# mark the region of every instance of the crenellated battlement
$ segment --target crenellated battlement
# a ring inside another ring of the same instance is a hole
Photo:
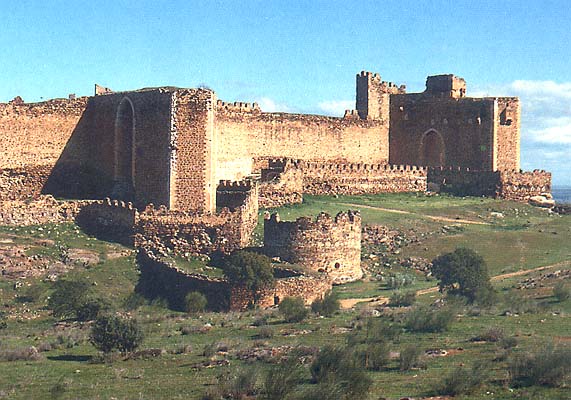
[[[226,102],[221,100],[217,100],[216,106],[218,111],[241,112],[262,112],[257,102],[252,103],[244,102]]]
[[[335,217],[323,212],[314,217],[300,217],[293,221],[281,221],[278,213],[264,215],[264,250],[269,256],[278,257],[286,261],[304,266],[314,271],[327,273],[334,283],[340,283],[359,279],[362,275],[360,264],[361,234],[361,217],[359,211],[339,212]]]
[[[245,179],[240,181],[222,180],[219,183],[217,187],[217,191],[232,191],[241,192],[253,190],[257,184],[253,179]]]

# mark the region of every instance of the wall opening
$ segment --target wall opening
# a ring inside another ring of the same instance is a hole
[[[113,198],[129,201],[134,201],[135,178],[135,159],[134,155],[135,131],[135,116],[133,104],[129,98],[125,97],[120,103],[117,109],[115,124],[115,131],[114,150],[115,154],[114,163],[114,183],[112,193]]]
[[[440,133],[434,130],[430,130],[425,133],[421,141],[420,154],[421,165],[426,166],[445,166],[445,150],[444,141]]]

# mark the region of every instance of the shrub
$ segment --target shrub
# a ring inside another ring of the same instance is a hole
[[[310,370],[313,380],[319,384],[324,388],[334,388],[338,397],[329,397],[325,396],[316,398],[335,398],[339,399],[360,398],[365,397],[372,383],[372,381],[358,364],[355,359],[350,348],[337,348],[327,346],[321,349],[319,353],[310,366]],[[305,398],[313,398],[309,396]],[[324,391],[324,394],[328,392]]]
[[[281,400],[285,398],[294,391],[296,387],[303,379],[303,371],[298,363],[291,361],[278,364],[268,369],[263,379],[261,393],[262,391],[261,399],[266,400]]]
[[[199,292],[194,291],[188,293],[185,297],[185,307],[187,312],[191,314],[195,314],[201,312],[205,310],[208,302],[206,298],[203,294]]]
[[[83,281],[68,281],[62,280],[55,282],[53,291],[48,301],[48,308],[52,309],[54,317],[59,318],[74,318],[80,321],[87,321],[94,320],[104,310],[109,306],[102,301],[91,297],[92,291],[90,285]]]
[[[554,286],[553,290],[553,294],[557,301],[561,302],[566,300],[570,298],[571,296],[571,288],[564,283],[563,282],[559,282]]]
[[[329,317],[333,315],[337,311],[338,311],[340,307],[340,303],[336,294],[330,291],[325,294],[324,299],[317,299],[311,304],[311,308],[313,312],[323,316]]]
[[[444,378],[443,382],[437,385],[436,390],[437,394],[442,395],[454,396],[472,393],[487,379],[487,367],[482,363],[477,362],[470,367],[461,366],[456,368]]]
[[[539,385],[555,387],[563,385],[571,373],[571,348],[567,347],[556,347],[551,344],[543,348],[535,351],[518,354],[513,357],[509,363],[508,367],[511,383],[517,387]]]
[[[442,332],[447,330],[454,319],[454,310],[450,307],[444,307],[439,309],[435,309],[424,306],[420,306],[410,311],[405,318],[405,327],[411,331],[416,332]]]
[[[25,347],[13,349],[9,349],[0,351],[0,361],[34,361],[41,360],[42,356],[36,348],[32,346],[28,347]]]
[[[415,276],[408,274],[401,274],[397,273],[386,278],[386,284],[389,289],[398,289],[404,287],[409,286],[413,284],[415,280]]]
[[[143,339],[143,335],[138,323],[134,320],[124,319],[117,316],[102,316],[97,318],[92,328],[91,335],[91,341],[96,348],[104,353],[108,353],[114,350],[117,350],[122,353],[126,353],[134,350],[139,346]]]
[[[414,368],[422,367],[420,360],[422,350],[420,346],[416,344],[410,344],[401,350],[399,357],[399,369],[402,371],[408,371]]]
[[[453,252],[444,254],[433,260],[431,269],[433,276],[439,280],[439,286],[440,290],[458,294],[467,298],[470,302],[474,302],[479,298],[489,301],[493,291],[487,269],[484,259],[473,250],[465,248],[458,248]]]
[[[123,301],[123,306],[126,310],[131,311],[135,310],[141,307],[147,303],[147,301],[144,297],[144,296],[139,293],[135,292],[131,292],[127,298]]]
[[[264,326],[259,329],[257,334],[256,336],[260,339],[268,339],[273,337],[274,336],[274,332],[272,328],[268,326]]]
[[[492,343],[498,342],[504,338],[504,331],[500,328],[495,328],[495,327],[487,330],[481,334],[476,336],[471,339],[471,341],[472,341],[494,342]]]
[[[378,371],[387,365],[390,360],[390,348],[386,342],[377,342],[375,343],[370,343],[364,346],[357,347],[355,354],[360,365],[366,369],[371,370]]]
[[[305,307],[303,299],[299,297],[285,297],[279,305],[279,312],[283,315],[286,322],[301,322],[308,316],[309,312]]]
[[[1,311],[0,312],[0,330],[2,329],[6,329],[8,325],[7,322],[7,318],[5,313]]]
[[[518,314],[522,314],[537,313],[539,310],[538,304],[534,299],[526,297],[516,293],[508,293],[504,298],[504,313]]]
[[[396,292],[390,297],[388,305],[392,307],[402,307],[411,306],[416,300],[416,292],[412,291],[405,292]]]
[[[218,376],[216,385],[203,396],[203,400],[236,399],[240,399],[249,398],[246,396],[254,396],[257,392],[256,385],[259,378],[257,370],[251,368],[247,369],[241,369],[234,371],[230,371],[222,375]]]
[[[264,289],[270,287],[274,284],[275,280],[271,263],[271,259],[263,255],[246,251],[240,250],[233,253],[223,261],[223,265],[224,275],[232,284],[239,285],[250,291],[256,304],[259,292]]]

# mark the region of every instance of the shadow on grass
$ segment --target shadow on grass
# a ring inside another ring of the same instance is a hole
[[[84,362],[89,361],[94,357],[90,355],[61,355],[59,356],[48,356],[47,359],[53,361],[65,361]]]

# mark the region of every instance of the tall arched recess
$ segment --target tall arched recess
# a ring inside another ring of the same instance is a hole
[[[115,123],[114,158],[114,184],[112,196],[114,198],[129,201],[134,201],[135,185],[135,155],[134,151],[135,135],[135,116],[134,107],[129,97],[124,97],[117,108]]]
[[[420,164],[424,166],[446,166],[445,146],[444,141],[440,133],[435,130],[430,130],[425,132],[421,141],[419,158],[420,160]]]

